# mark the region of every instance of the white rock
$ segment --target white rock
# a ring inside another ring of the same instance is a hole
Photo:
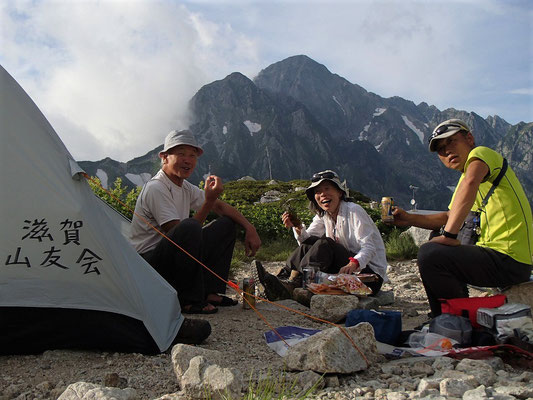
[[[137,394],[135,390],[131,388],[120,389],[118,388],[109,388],[91,383],[83,382],[79,382],[69,385],[65,391],[59,396],[58,400],[132,400],[137,398]]]
[[[195,399],[203,399],[208,395],[211,399],[215,400],[227,398],[239,398],[243,389],[244,383],[242,373],[238,370],[234,368],[223,368],[215,364],[210,364],[204,356],[196,356],[190,361],[190,365],[181,378],[180,385],[187,395]]]
[[[495,393],[499,395],[508,395],[513,396],[520,399],[526,399],[533,398],[533,388],[532,384],[527,386],[502,386],[494,388]]]
[[[484,399],[488,398],[487,394],[485,389],[486,389],[484,385],[481,385],[474,389],[468,390],[463,394],[463,400],[473,400]]]
[[[465,392],[472,389],[476,388],[476,384],[467,378],[463,379],[451,378],[444,378],[440,383],[440,394],[447,397],[462,397]]]
[[[221,364],[224,358],[222,353],[216,350],[205,349],[201,347],[182,344],[177,344],[172,348],[171,357],[174,371],[179,381],[184,373],[189,367],[190,360],[197,356],[204,356],[210,363],[225,366]]]

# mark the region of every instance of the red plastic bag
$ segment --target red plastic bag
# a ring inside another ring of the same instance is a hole
[[[470,319],[471,324],[475,328],[481,327],[477,322],[477,310],[480,308],[494,308],[499,307],[506,302],[506,295],[502,294],[493,296],[483,297],[453,298],[455,299],[439,299],[441,303],[441,309],[442,313],[447,313],[462,316]]]

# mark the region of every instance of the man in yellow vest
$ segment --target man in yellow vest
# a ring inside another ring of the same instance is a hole
[[[502,174],[491,195],[487,196],[504,165],[503,156],[491,149],[483,146],[475,146],[474,137],[466,123],[457,119],[451,119],[438,124],[429,139],[429,150],[437,153],[445,167],[462,172],[449,206],[449,211],[430,215],[412,214],[397,207],[393,212],[395,226],[414,226],[435,230],[441,228],[441,235],[435,237],[420,247],[418,255],[418,266],[431,308],[431,317],[442,314],[439,299],[468,297],[467,284],[485,287],[505,287],[530,280],[532,268],[533,229],[531,208],[523,189],[515,174],[509,166]],[[475,245],[462,245],[456,237],[470,211],[478,212],[478,239]],[[482,203],[487,198],[486,205]]]

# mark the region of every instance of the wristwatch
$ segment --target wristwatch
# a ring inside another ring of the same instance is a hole
[[[440,234],[445,237],[453,239],[457,239],[458,235],[459,234],[454,234],[446,231],[443,226],[442,228],[441,226]]]

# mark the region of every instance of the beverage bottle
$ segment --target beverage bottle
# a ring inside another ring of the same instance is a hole
[[[326,273],[321,271],[317,271],[315,274],[315,282],[320,284],[321,283],[327,283],[333,281],[334,279],[335,276],[331,274]],[[333,279],[330,279],[330,277],[333,278]]]
[[[430,350],[447,350],[451,349],[456,342],[454,340],[438,334],[430,332],[413,332],[408,339],[409,346],[412,348],[424,348]]]

